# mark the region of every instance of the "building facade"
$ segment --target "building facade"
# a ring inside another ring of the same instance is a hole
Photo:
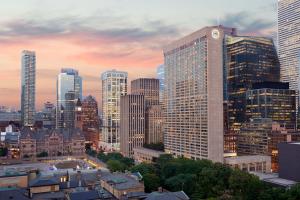
[[[82,127],[86,140],[87,141],[88,141],[96,148],[98,148],[100,136],[99,126],[100,126],[99,118],[98,113],[98,104],[95,98],[90,95],[83,100],[82,105],[82,116],[83,120]]]
[[[102,87],[102,136],[100,144],[100,148],[111,151],[115,150],[119,150],[120,142],[120,131],[119,127],[120,121],[120,100],[121,96],[127,95],[127,79],[128,75],[127,72],[123,72],[114,70],[110,71],[106,71],[101,75]]]
[[[296,90],[297,92],[299,91],[300,77],[300,36],[299,38],[300,32],[300,28],[299,24],[300,20],[300,0],[278,0],[278,42],[279,46],[278,50],[281,67],[281,82],[289,82],[290,86],[290,89]]]
[[[265,82],[259,83],[253,84],[252,88],[246,92],[246,116],[248,120],[252,118],[269,118],[283,126],[289,129],[296,130],[296,90],[289,90],[289,84],[287,83]]]
[[[165,136],[164,140],[165,146],[165,151],[176,156],[183,156],[194,159],[208,159],[217,162],[223,162],[223,114],[223,96],[223,84],[224,52],[223,43],[225,35],[236,35],[236,30],[232,28],[228,28],[221,26],[215,26],[213,27],[206,27],[174,42],[164,48],[165,82],[165,88],[164,92],[165,100],[165,119],[164,130]]]
[[[227,114],[225,110],[227,121],[224,123],[228,124],[227,128],[231,130],[238,130],[242,123],[246,121],[246,93],[248,89],[250,89],[253,83],[268,81],[275,82],[279,82],[280,78],[280,67],[275,46],[273,43],[272,39],[260,37],[248,37],[226,36],[226,66],[224,71],[226,83],[224,87],[225,92],[224,98],[227,105]]]
[[[155,144],[159,143],[163,143],[163,125],[162,106],[158,105],[154,105],[150,107],[149,107],[147,111],[147,115],[146,121],[148,129],[145,136],[145,141],[147,144],[151,144],[151,143]]]
[[[158,105],[159,103],[159,79],[149,78],[141,78],[131,81],[131,94],[139,95],[143,95],[144,96],[146,109],[152,105]]]
[[[35,52],[31,51],[24,50],[23,52],[22,50],[21,63],[21,117],[22,125],[25,126],[32,126],[34,125],[35,105],[35,91],[36,85],[35,87],[36,77],[36,57]]]
[[[132,149],[143,146],[145,142],[145,101],[143,95],[136,95],[130,94],[132,95],[121,96],[121,110],[120,114],[121,118],[120,123],[120,150],[123,155],[128,157],[132,157],[134,153]]]
[[[44,102],[44,107],[42,111],[42,115],[43,127],[49,129],[53,129],[57,126],[55,126],[56,120],[56,113],[55,106],[54,104],[50,102],[46,102],[45,104]]]
[[[70,117],[69,119],[71,113],[69,113],[67,108],[65,107],[67,106],[71,106],[72,101],[83,98],[82,97],[82,79],[79,75],[78,71],[73,69],[67,68],[63,68],[58,76],[57,81],[57,96],[56,123],[56,127],[59,128],[64,128],[68,125],[70,125]],[[68,97],[68,100],[65,98]],[[64,112],[67,110],[67,113]]]
[[[272,119],[264,118],[261,118],[257,119],[252,119],[248,122],[244,123],[239,132],[237,136],[237,154],[240,155],[268,155],[268,135],[271,133],[272,129],[272,123],[273,125]]]
[[[20,158],[34,158],[43,152],[47,152],[48,156],[74,155],[84,155],[85,151],[85,141],[83,133],[79,129],[49,130],[43,130],[33,131],[27,128],[21,129],[21,136],[19,141],[20,151]]]
[[[163,103],[164,93],[163,95],[164,87],[164,79],[165,81],[164,72],[164,65],[162,64],[163,65],[159,65],[157,68],[157,79],[159,79],[159,101],[161,105]]]

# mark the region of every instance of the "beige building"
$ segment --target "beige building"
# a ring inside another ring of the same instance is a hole
[[[144,95],[127,95],[121,97],[121,104],[120,137],[120,149],[123,154],[128,157],[133,157],[133,148],[142,147],[145,142],[145,122]]]
[[[225,164],[231,166],[232,168],[236,168],[244,171],[251,172],[257,172],[270,173],[271,171],[271,158],[270,156],[258,155],[252,155],[248,156],[244,156],[228,157],[224,159]]]
[[[15,172],[1,172],[0,175],[0,187],[12,187],[27,188],[28,184],[28,175],[27,173],[14,171]]]
[[[163,122],[162,109],[160,105],[153,105],[149,107],[147,111],[147,119],[146,124],[147,122],[148,132],[147,130],[146,135],[145,142],[148,144],[155,143],[163,143]]]
[[[143,163],[141,162],[150,163],[155,162],[157,158],[158,158],[162,155],[166,153],[165,152],[159,151],[154,150],[141,147],[137,148],[135,148],[133,149],[134,153],[134,157],[133,155],[134,160],[138,163]]]
[[[172,43],[164,48],[165,81],[164,98],[164,105],[165,109],[164,113],[165,122],[164,126],[165,140],[164,140],[166,152],[178,156],[183,156],[194,159],[208,159],[217,162],[223,162],[223,77],[224,59],[223,44],[225,35],[235,35],[237,31],[233,28],[229,28],[221,26],[212,26],[203,28],[195,32]]]
[[[73,155],[83,155],[85,152],[85,139],[83,133],[78,129],[67,129],[59,131],[60,130],[42,130],[34,131],[28,128],[21,129],[21,136],[19,141],[20,151],[20,158],[33,158],[39,155],[40,153],[45,152],[50,156]]]
[[[137,192],[144,193],[144,184],[138,180],[133,176],[129,174],[115,173],[112,174],[108,172],[107,173],[103,173],[102,172],[100,181],[101,183],[101,187],[102,187],[109,192],[115,197],[118,199],[122,199],[128,195],[126,194]]]
[[[147,108],[152,105],[158,105],[159,103],[159,79],[149,78],[141,78],[131,81],[131,94],[140,95],[144,95],[145,102],[146,108]]]

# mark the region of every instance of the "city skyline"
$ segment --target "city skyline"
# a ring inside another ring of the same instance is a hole
[[[68,1],[58,4],[53,1],[45,1],[37,4],[37,1],[19,2],[5,2],[0,9],[4,16],[0,21],[1,32],[0,43],[4,50],[1,55],[0,68],[1,86],[1,100],[0,104],[20,108],[20,52],[25,49],[36,51],[36,69],[37,73],[36,88],[36,106],[39,111],[47,100],[55,103],[56,95],[56,78],[61,68],[71,67],[81,72],[84,83],[83,96],[92,95],[100,102],[100,91],[101,85],[100,74],[107,70],[114,69],[129,72],[129,81],[141,77],[154,78],[157,66],[163,63],[162,47],[186,34],[196,31],[201,27],[219,24],[236,27],[243,34],[254,34],[271,36],[276,29],[276,1],[272,0],[257,3],[253,2],[249,3],[232,0],[231,4],[236,4],[234,8],[223,1],[213,1],[209,3],[205,3],[205,7],[201,6],[205,1],[190,0],[190,4],[184,4],[185,8],[178,13],[177,10],[183,6],[181,1],[172,1],[172,8],[168,7],[169,1],[162,2],[156,1],[146,2],[130,1],[130,3],[123,1],[91,1],[88,5],[81,1],[74,2]],[[68,10],[69,6],[72,5],[72,9]]]

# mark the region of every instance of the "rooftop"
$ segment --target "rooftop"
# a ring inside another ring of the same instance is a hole
[[[148,196],[145,200],[187,200],[191,199],[183,192],[185,191],[180,191],[178,192],[153,192],[150,194]]]

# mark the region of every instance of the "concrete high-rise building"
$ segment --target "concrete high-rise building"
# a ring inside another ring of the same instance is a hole
[[[239,130],[242,123],[246,121],[246,93],[248,89],[250,89],[253,83],[269,81],[272,82],[280,82],[280,66],[275,47],[273,43],[272,39],[260,37],[229,36],[226,37],[226,38],[226,66],[224,71],[226,83],[225,82],[224,102],[227,107],[224,111],[227,127],[231,131]]]
[[[120,119],[120,100],[121,96],[127,95],[127,79],[128,75],[127,72],[123,72],[114,70],[110,71],[106,71],[101,75],[102,87],[102,121],[103,119],[102,128],[102,136],[100,144],[100,148],[108,150],[119,150],[120,136],[120,131],[119,127]]]
[[[263,82],[261,83],[257,83],[253,84],[252,88],[246,92],[246,107],[247,109],[246,114],[247,120],[251,119],[260,118],[269,118],[278,123],[282,126],[288,128],[286,129],[295,130],[296,128],[296,94],[295,90],[289,90],[289,83],[267,82]]]
[[[24,50],[23,52],[22,50],[21,61],[21,117],[22,125],[25,126],[33,126],[34,124],[35,108],[35,93],[36,71],[36,57],[35,52],[31,51]]]
[[[44,107],[42,111],[42,115],[43,127],[49,129],[53,129],[55,128],[56,118],[56,113],[54,104],[50,102],[46,102],[45,104],[44,102]]]
[[[90,142],[95,148],[98,148],[100,136],[99,128],[100,122],[99,123],[98,108],[98,104],[96,100],[93,96],[89,95],[83,100],[82,105],[82,114],[83,122],[82,126],[86,141]]]
[[[165,81],[164,74],[164,65],[162,64],[163,65],[159,65],[157,68],[157,79],[159,79],[159,99],[161,105],[163,103],[164,93],[163,95],[164,87],[164,79]]]
[[[134,153],[133,150],[134,148],[143,146],[145,142],[145,104],[143,95],[136,95],[130,94],[132,95],[121,96],[121,109],[120,132],[120,150],[122,154],[128,157],[132,157]]]
[[[300,0],[278,0],[278,43],[279,57],[281,68],[281,82],[289,82],[290,86],[290,89],[296,90],[298,92],[300,89],[300,28],[299,23],[300,21]]]
[[[164,98],[165,96],[164,135],[165,151],[176,156],[183,156],[194,159],[208,159],[217,162],[223,163],[223,89],[224,47],[224,39],[225,35],[235,35],[237,31],[233,28],[229,28],[221,26],[215,26],[211,27],[206,27],[174,42],[164,48],[165,82]]]
[[[66,121],[65,123],[66,117],[63,115],[65,115],[66,105],[67,100],[66,99],[66,93],[73,91],[74,95],[74,97],[73,101],[77,100],[82,98],[82,79],[79,75],[77,70],[72,69],[68,68],[63,68],[58,76],[57,81],[57,98],[56,127],[59,128],[65,128],[66,126]]]
[[[99,123],[98,108],[98,104],[96,100],[93,96],[89,95],[84,99],[82,103],[83,121],[83,130],[86,130],[92,128],[99,130]]]
[[[141,78],[131,81],[131,94],[144,95],[146,110],[149,106],[154,105],[158,105],[159,103],[159,79],[149,78]]]
[[[145,136],[145,142],[148,144],[154,143],[155,144],[159,143],[163,143],[163,124],[162,109],[160,105],[154,105],[150,107],[149,107],[147,111],[148,116],[146,121],[148,129]]]

